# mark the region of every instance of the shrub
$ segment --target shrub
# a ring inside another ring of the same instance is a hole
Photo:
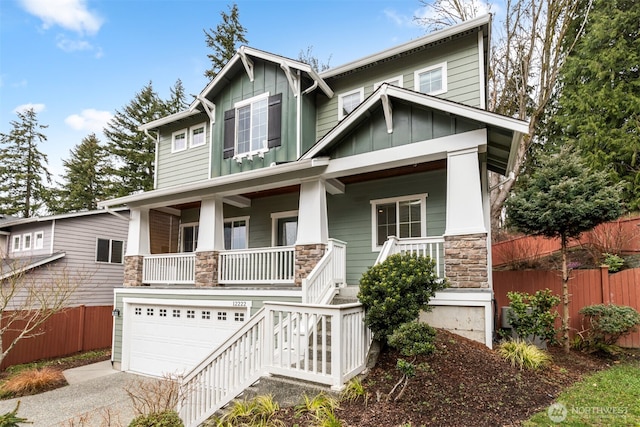
[[[388,342],[390,346],[399,350],[402,355],[409,357],[419,355],[425,355],[433,353],[435,350],[434,340],[436,335],[436,330],[427,324],[419,321],[412,321],[400,325],[388,338]]]
[[[62,372],[58,369],[50,367],[43,367],[43,368],[23,370],[12,376],[2,385],[1,394],[7,396],[20,396],[29,395],[52,389],[67,383]]]
[[[20,401],[18,401],[14,410],[6,413],[0,416],[0,426],[5,427],[19,427],[19,424],[25,423],[30,424],[30,422],[26,419],[18,416],[17,414],[20,405]]]
[[[535,370],[549,363],[551,359],[549,355],[544,351],[538,348],[534,345],[521,340],[509,340],[499,345],[498,352],[503,358],[510,362],[512,366],[517,366],[521,369],[528,369]]]
[[[179,383],[176,378],[170,376],[166,376],[162,379],[151,379],[140,377],[126,387],[125,391],[132,401],[132,405],[136,415],[154,414],[167,412],[172,410],[178,406],[179,402]]]
[[[303,402],[295,407],[295,413],[298,418],[306,414],[310,414],[311,418],[316,422],[312,425],[325,426],[339,426],[341,425],[340,421],[335,414],[335,410],[339,408],[339,403],[336,399],[324,392],[321,392],[312,398],[305,394],[303,397]]]
[[[365,389],[365,388],[360,379],[356,377],[351,380],[347,383],[345,387],[340,394],[340,399],[344,401],[351,402],[358,401],[361,397],[366,405],[368,401],[368,394]]]
[[[421,310],[429,310],[428,301],[437,291],[446,288],[446,282],[436,277],[434,261],[428,257],[424,257],[413,254],[396,254],[388,257],[385,261],[370,268],[364,273],[360,280],[360,290],[358,296],[366,311],[365,322],[373,333],[375,338],[386,344],[387,337],[391,334],[402,324],[416,319]]]
[[[272,395],[263,395],[255,397],[251,400],[238,401],[234,402],[224,415],[218,419],[213,419],[213,425],[219,427],[246,426],[261,426],[265,427],[274,426],[274,427],[283,425],[283,422],[274,418],[274,416],[279,409],[279,405],[274,399]]]
[[[621,269],[625,262],[623,258],[615,254],[607,253],[603,253],[604,260],[603,261],[604,264],[607,265],[610,272],[617,272]]]
[[[634,331],[640,323],[640,315],[637,310],[631,307],[612,304],[598,304],[584,307],[578,312],[587,318],[589,326],[583,335],[583,347],[589,350],[593,350],[604,349],[615,344],[619,338]]]
[[[145,415],[138,415],[129,425],[129,427],[184,427],[184,425],[178,414],[172,410],[158,412]]]
[[[556,331],[554,327],[555,320],[558,315],[557,311],[552,311],[553,307],[559,304],[560,300],[558,296],[553,295],[549,289],[537,291],[534,295],[522,292],[509,292],[507,295],[510,301],[510,309],[508,313],[508,319],[514,331],[520,338],[531,342],[538,337],[550,343],[556,343]]]

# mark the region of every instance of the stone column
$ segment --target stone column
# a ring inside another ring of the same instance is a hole
[[[123,286],[128,287],[143,286],[142,280],[143,272],[143,255],[132,255],[130,256],[125,256],[124,263],[124,277]]]
[[[488,275],[488,264],[487,233],[476,234],[445,236],[444,248],[445,264],[445,274],[452,288],[489,288]]]
[[[296,245],[295,248],[295,267],[294,265],[295,286],[300,287],[302,286],[302,280],[305,279],[321,259],[326,251],[326,244],[308,244],[306,245]]]
[[[219,251],[203,251],[201,252],[196,252],[195,267],[195,287],[214,287],[219,285],[218,280],[218,259]]]

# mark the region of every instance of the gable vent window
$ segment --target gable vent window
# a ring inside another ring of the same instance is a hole
[[[270,149],[281,145],[281,117],[282,93],[270,97],[268,93],[236,103],[235,108],[224,113],[224,143],[223,158],[240,158],[263,154]]]
[[[338,100],[338,104],[339,109],[338,116],[339,120],[341,120],[354,110],[364,99],[364,88],[362,88],[339,95]]]
[[[112,263],[117,264],[123,264],[124,242],[120,240],[106,239],[97,238],[96,258],[96,262]]]
[[[447,68],[446,63],[441,63],[436,65],[416,71],[414,76],[415,80],[415,90],[419,92],[431,95],[438,95],[447,92]]]

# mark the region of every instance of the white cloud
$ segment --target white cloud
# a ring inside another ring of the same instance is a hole
[[[88,42],[84,40],[72,40],[67,38],[63,36],[59,36],[56,45],[57,47],[66,52],[85,51],[89,50],[90,51],[95,48]]]
[[[21,3],[25,10],[41,19],[43,23],[43,28],[47,29],[56,25],[68,30],[76,32],[80,34],[88,34],[92,35],[98,32],[103,23],[103,19],[94,12],[87,10],[86,0],[20,0]]]
[[[399,27],[415,27],[416,25],[415,21],[413,16],[410,16],[399,13],[393,9],[388,8],[383,11],[386,17],[394,24]],[[417,15],[418,11],[415,12]]]
[[[26,103],[28,104],[24,104],[20,105],[13,110],[14,113],[18,113],[18,112],[22,113],[30,109],[32,109],[35,113],[39,113],[45,110],[45,104],[40,104]]]
[[[65,119],[65,123],[73,129],[76,130],[80,130],[92,132],[101,132],[106,125],[114,116],[108,111],[100,111],[93,109],[85,109],[79,114],[74,114],[69,116]]]

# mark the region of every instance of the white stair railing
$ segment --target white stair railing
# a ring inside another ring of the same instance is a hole
[[[302,282],[303,297],[301,302],[313,304],[325,304],[330,302],[337,292],[336,286],[342,286],[346,284],[346,243],[335,239],[329,239],[326,253]]]

